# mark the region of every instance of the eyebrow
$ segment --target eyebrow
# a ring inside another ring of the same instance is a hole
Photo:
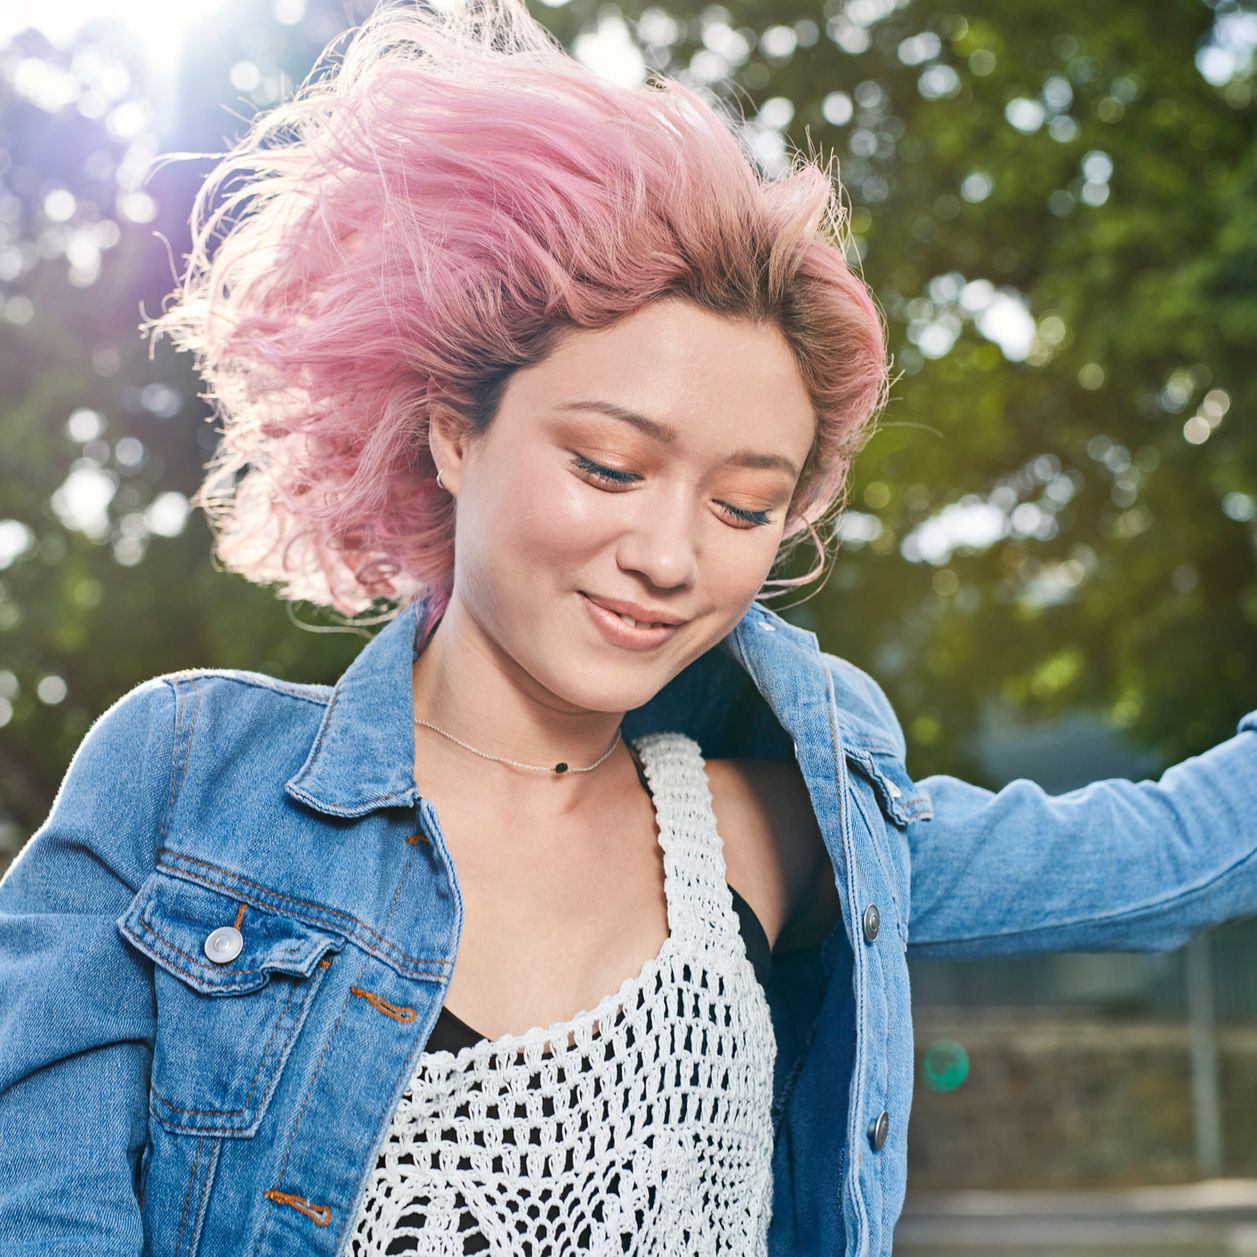
[[[679,430],[675,426],[649,418],[617,404],[598,400],[577,400],[558,405],[558,410],[591,410],[632,425],[656,441],[670,445],[675,444],[680,438]],[[793,461],[781,454],[757,451],[743,448],[732,452],[723,464],[750,468],[782,470],[797,480],[800,472]]]

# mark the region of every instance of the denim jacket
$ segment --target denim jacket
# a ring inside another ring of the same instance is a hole
[[[6,1256],[342,1254],[386,1129],[441,1008],[460,939],[462,898],[434,807],[415,780],[411,669],[427,610],[413,603],[372,638],[334,687],[294,684],[251,671],[194,669],[156,677],[133,688],[98,719],[74,754],[49,815],[0,882],[0,1249]],[[708,757],[795,757],[805,780],[833,867],[843,915],[818,946],[775,956],[767,992],[777,1039],[772,1254],[888,1255],[904,1192],[914,1061],[907,955],[972,956],[1046,950],[1166,950],[1213,923],[1257,912],[1257,710],[1241,718],[1235,736],[1149,781],[1103,780],[1055,797],[1025,778],[994,792],[945,775],[910,778],[901,727],[881,688],[860,668],[820,650],[816,636],[754,603],[731,633],[624,720],[625,738],[664,728],[691,734]]]

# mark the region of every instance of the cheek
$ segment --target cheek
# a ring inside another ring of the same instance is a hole
[[[468,553],[478,555],[476,563],[486,562],[509,579],[532,580],[547,561],[561,560],[566,555],[586,552],[614,524],[615,509],[597,509],[602,495],[592,494],[578,479],[550,460],[535,460],[518,453],[511,466],[501,470],[466,513],[469,521],[464,538]]]
[[[504,544],[516,550],[527,549],[542,556],[586,553],[592,546],[603,544],[622,518],[622,510],[611,495],[598,494],[561,469],[551,469],[528,480],[529,490],[519,498],[501,520]]]
[[[724,606],[740,606],[744,611],[754,598],[764,580],[768,577],[776,551],[776,545],[769,541],[762,543],[750,540],[743,534],[734,534],[734,540],[712,551],[704,564],[704,576],[714,599]],[[740,613],[733,618],[735,623]]]

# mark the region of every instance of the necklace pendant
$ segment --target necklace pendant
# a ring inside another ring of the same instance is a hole
[[[555,773],[565,773],[568,769],[568,764],[561,761],[556,764],[554,769]]]

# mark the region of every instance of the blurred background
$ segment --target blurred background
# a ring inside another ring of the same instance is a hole
[[[857,465],[828,583],[806,602],[772,604],[880,680],[904,722],[911,773],[950,772],[993,788],[1025,775],[1058,792],[1107,776],[1147,777],[1228,737],[1257,699],[1257,151],[1253,101],[1257,10],[1221,0],[847,0],[654,5],[530,2],[578,60],[626,85],[659,68],[730,103],[762,168],[780,173],[792,147],[835,153],[853,228],[852,256],[884,306],[898,374],[889,406]],[[138,334],[182,268],[191,202],[211,158],[150,167],[160,153],[224,149],[254,113],[293,91],[324,46],[371,11],[365,0],[50,0],[0,8],[0,870],[44,819],[69,759],[94,717],[136,682],[173,668],[229,665],[330,684],[364,644],[362,631],[325,632],[329,617],[214,569],[205,519],[187,504],[217,437],[187,358]],[[904,1254],[1257,1253],[1257,919],[1230,923],[1175,952],[912,963],[918,1063],[906,1207],[895,1250]]]

